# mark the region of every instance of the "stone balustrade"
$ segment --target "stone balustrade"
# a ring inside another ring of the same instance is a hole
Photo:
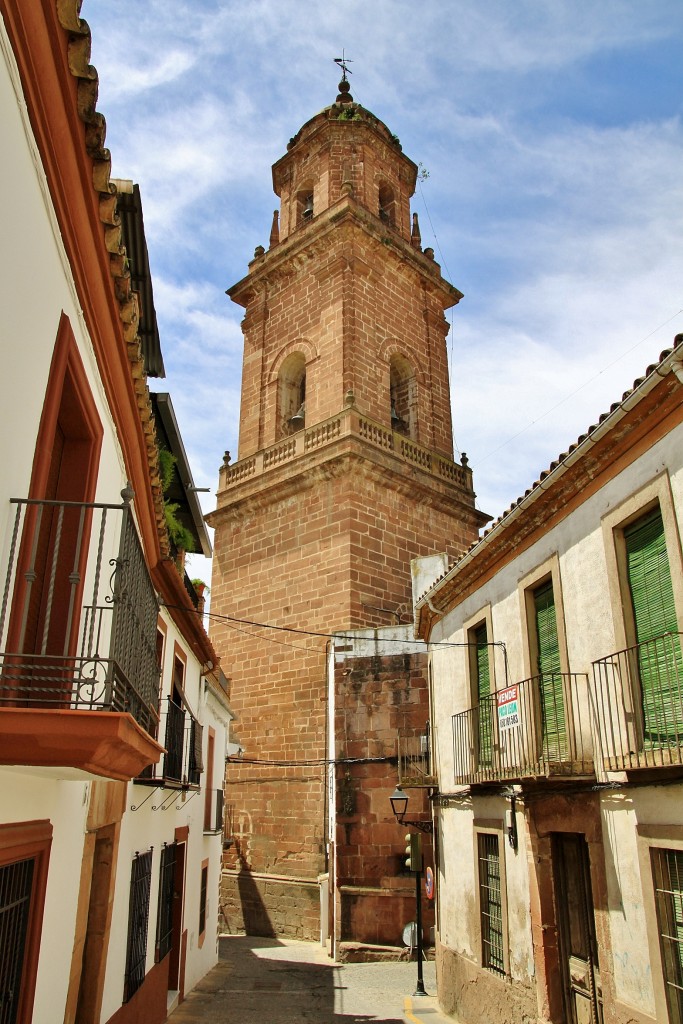
[[[392,430],[360,414],[353,406],[324,421],[303,429],[250,456],[231,465],[221,467],[219,489],[224,490],[241,484],[247,480],[257,478],[305,454],[311,453],[343,438],[355,436],[379,449],[391,452],[405,461],[450,482],[471,490],[471,469],[430,450],[402,434]]]

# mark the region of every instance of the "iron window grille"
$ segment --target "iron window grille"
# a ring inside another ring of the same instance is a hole
[[[152,849],[142,854],[136,854],[132,863],[129,905],[129,916],[123,1002],[128,1002],[142,984],[145,976],[152,864]]]
[[[670,1024],[683,1024],[683,851],[667,849],[653,848],[651,852],[659,935],[666,993]]]
[[[169,696],[162,704],[160,719],[160,731],[166,751],[158,765],[152,765],[144,769],[136,779],[137,783],[165,786],[169,788],[186,788],[199,787],[204,768],[202,751],[203,735],[203,727],[194,717],[189,709]]]
[[[0,1024],[16,1024],[19,1007],[23,970],[30,915],[35,860],[31,858],[0,867]]]
[[[37,708],[129,712],[150,735],[157,735],[159,669],[156,653],[158,604],[131,511],[131,492],[125,489],[121,505],[14,499],[9,503],[15,507],[4,579],[0,593],[0,704]]]
[[[500,974],[505,974],[503,934],[502,895],[499,844],[499,835],[487,833],[478,833],[478,848],[480,915],[482,952],[482,963],[485,968]]]
[[[172,941],[173,908],[176,852],[177,846],[175,842],[164,846],[161,852],[157,920],[157,926],[155,959],[158,963],[170,952]]]
[[[199,920],[199,935],[203,934],[206,928],[207,908],[208,884],[208,866],[203,866],[201,872],[200,895]]]

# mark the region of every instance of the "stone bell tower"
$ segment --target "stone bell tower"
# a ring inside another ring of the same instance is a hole
[[[453,460],[445,311],[463,296],[442,277],[431,249],[422,250],[416,216],[411,220],[409,203],[416,184],[417,166],[402,153],[400,142],[377,117],[353,101],[345,78],[336,101],[312,118],[291,138],[285,155],[273,166],[273,185],[281,206],[274,216],[268,251],[258,246],[247,275],[227,292],[244,310],[244,351],[238,460],[221,467],[216,509],[208,518],[215,531],[212,612],[240,621],[213,621],[212,638],[231,683],[231,703],[237,715],[235,729],[244,752],[240,763],[227,765],[226,800],[235,842],[226,855],[222,901],[229,927],[249,932],[318,938],[326,874],[335,842],[325,758],[336,749],[334,715],[328,714],[329,640],[332,631],[385,626],[411,618],[411,558],[444,551],[454,558],[469,546],[488,517],[476,510],[470,468]],[[304,632],[287,632],[249,623],[262,623]]]

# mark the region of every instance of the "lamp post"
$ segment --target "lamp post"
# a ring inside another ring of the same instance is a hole
[[[417,984],[414,996],[427,996],[424,986],[423,975],[422,899],[421,892],[422,862],[420,842],[413,843],[409,835],[405,838],[409,845],[406,852],[409,852],[408,865],[411,871],[415,875],[416,889],[416,923],[417,939],[416,943],[417,957]],[[433,833],[433,821],[423,822],[405,819],[408,802],[408,798],[399,785],[390,798],[392,810],[399,824],[417,828],[420,832]],[[412,840],[417,840],[418,836],[413,836]]]

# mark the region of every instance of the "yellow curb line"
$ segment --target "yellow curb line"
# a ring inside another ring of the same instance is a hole
[[[404,1014],[407,1020],[411,1022],[411,1024],[424,1024],[421,1020],[412,1013],[412,1002],[411,998],[406,996],[404,999]]]

